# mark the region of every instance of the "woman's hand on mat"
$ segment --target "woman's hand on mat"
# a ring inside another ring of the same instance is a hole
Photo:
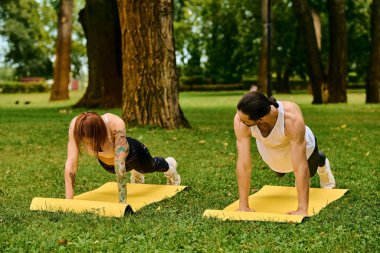
[[[254,212],[254,210],[249,208],[250,207],[244,206],[242,206],[237,209],[236,210],[236,211],[249,212]]]
[[[307,216],[307,212],[308,211],[304,210],[297,209],[296,211],[292,211],[287,213],[287,214],[294,215],[300,215]]]

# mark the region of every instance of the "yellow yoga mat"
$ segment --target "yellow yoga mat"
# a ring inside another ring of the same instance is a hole
[[[30,207],[31,210],[37,210],[55,212],[59,211],[80,213],[87,212],[95,213],[102,216],[117,217],[123,217],[126,211],[135,212],[147,205],[173,196],[177,193],[185,189],[187,186],[160,185],[146,184],[127,184],[127,204],[122,204],[118,203],[118,190],[116,182],[109,182],[96,189],[76,196],[72,199],[46,198],[37,197],[33,198]]]
[[[243,212],[235,211],[239,206],[239,200],[236,201],[222,210],[215,210],[207,209],[202,216],[216,218],[224,220],[237,220],[260,221],[282,222],[301,223],[304,218],[302,215],[288,215],[287,212],[296,210],[298,202],[296,188],[294,187],[272,186],[266,185],[257,192],[249,196],[249,206],[256,211],[254,212]],[[346,189],[329,189],[311,188],[309,194],[309,205],[308,216],[312,216],[319,213],[322,209],[332,202],[342,197],[348,190]]]

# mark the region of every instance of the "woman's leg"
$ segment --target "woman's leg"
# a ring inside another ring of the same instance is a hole
[[[174,158],[170,157],[165,159],[161,157],[152,157],[147,147],[142,143],[132,138],[128,137],[127,136],[127,140],[130,147],[130,153],[126,160],[126,168],[132,168],[141,173],[163,172],[167,180],[167,184],[174,185],[179,185],[181,180],[180,176],[177,172],[177,163]],[[131,181],[134,176],[132,173]]]
[[[126,167],[130,169],[134,169],[139,172],[142,173],[163,172],[167,172],[169,168],[169,165],[165,159],[161,157],[152,157],[147,147],[142,143],[134,139],[127,136],[127,140],[130,148],[130,152],[126,159]]]

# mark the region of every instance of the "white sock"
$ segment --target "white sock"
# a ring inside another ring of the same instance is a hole
[[[322,166],[324,167],[318,167],[317,172],[320,173],[324,173],[326,170],[326,166]]]
[[[172,176],[173,172],[170,166],[169,165],[169,169],[165,172],[164,171],[165,176],[169,177]]]

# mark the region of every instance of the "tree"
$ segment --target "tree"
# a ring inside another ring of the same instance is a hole
[[[70,80],[70,57],[71,45],[72,23],[73,0],[60,0],[60,9],[58,15],[58,34],[56,42],[56,50],[54,70],[54,82],[51,91],[50,101],[65,100],[69,98],[68,87]]]
[[[269,64],[267,55],[269,50],[268,45],[268,30],[267,28],[269,20],[268,19],[268,0],[261,0],[262,21],[263,27],[262,31],[263,31],[261,39],[261,45],[260,56],[259,67],[258,78],[257,82],[258,90],[262,92],[267,92],[268,78],[268,64]]]
[[[71,72],[73,79],[77,79],[84,75],[87,75],[87,70],[85,70],[84,66],[88,66],[87,58],[86,41],[83,28],[79,21],[79,14],[80,10],[84,8],[86,0],[74,0],[73,19],[72,30],[71,53],[70,60],[71,58]]]
[[[123,70],[123,78],[124,82],[123,91],[123,119],[127,124],[152,125],[170,129],[174,129],[182,126],[189,127],[189,123],[184,116],[179,105],[178,84],[178,80],[176,74],[175,53],[173,31],[173,4],[171,0],[143,0],[139,1],[127,0],[118,0],[118,6],[122,38]]]
[[[313,104],[319,104],[323,103],[322,91],[322,87],[326,86],[326,76],[324,72],[323,66],[320,53],[318,46],[312,15],[308,5],[307,0],[293,0],[295,14],[296,14],[301,32],[303,34],[304,44],[306,52],[307,66],[313,93]]]
[[[84,30],[87,41],[87,49],[89,72],[89,82],[85,94],[74,107],[83,107],[92,108],[99,107],[106,108],[121,107],[122,103],[122,88],[123,84],[122,77],[121,46],[121,33],[116,0],[87,0],[85,8],[80,11],[79,20]]]
[[[204,3],[202,19],[203,23],[202,31],[205,48],[205,54],[207,58],[207,62],[205,62],[205,73],[206,77],[211,78],[214,83],[235,83],[241,81],[243,71],[239,67],[242,55],[239,54],[239,43],[238,26],[236,16],[236,6],[233,1],[213,0]]]
[[[380,0],[373,0],[371,7],[371,50],[369,62],[369,66],[367,79],[366,86],[366,103],[379,103],[380,73],[380,13]]]
[[[369,62],[368,60],[370,56],[371,46],[370,44],[371,40],[371,36],[369,30],[371,26],[370,23],[370,6],[373,0],[364,0],[360,1],[346,1],[346,6],[345,10],[347,26],[348,62],[349,84],[359,85],[366,82],[369,66]]]
[[[54,22],[50,22],[44,18],[54,15],[54,10],[48,8],[45,2],[41,3],[31,0],[14,1],[6,0],[0,1],[0,35],[4,37],[7,42],[7,51],[2,53],[8,66],[16,69],[15,74],[17,77],[28,76],[35,76],[49,78],[52,76],[52,64],[50,57],[53,52],[53,47],[54,41],[49,29]]]
[[[330,42],[330,54],[329,59],[328,82],[328,92],[327,101],[330,103],[347,102],[347,93],[346,91],[348,83],[347,82],[347,33],[345,15],[345,0],[329,0],[328,3],[329,12]]]

